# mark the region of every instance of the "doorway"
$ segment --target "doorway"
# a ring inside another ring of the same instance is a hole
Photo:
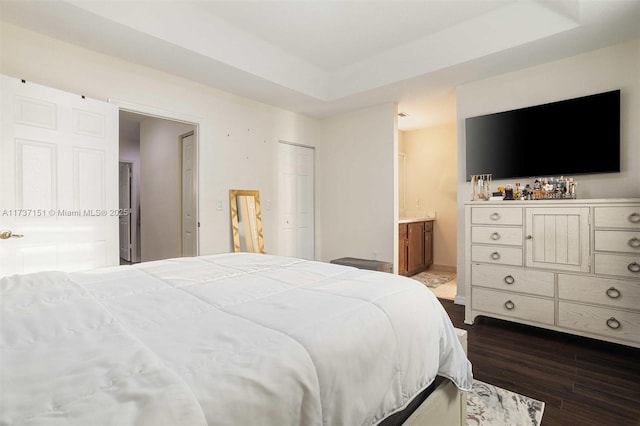
[[[132,176],[133,165],[129,162],[119,162],[119,242],[120,264],[130,264],[133,262],[132,251],[132,229],[131,222],[132,214],[131,210],[132,206]]]
[[[197,124],[121,109],[120,114],[120,161],[130,163],[132,167],[130,221],[131,233],[131,263],[143,262],[178,257],[198,255],[197,212],[197,147],[198,129]],[[121,256],[121,263],[128,263],[126,259]],[[127,242],[121,239],[121,245]],[[122,239],[127,235],[121,234]]]

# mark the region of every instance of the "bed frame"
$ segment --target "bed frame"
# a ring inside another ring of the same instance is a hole
[[[439,426],[448,425],[465,426],[466,422],[466,392],[460,391],[449,379],[444,379],[437,384],[435,389],[427,398],[411,415],[403,424],[403,426]],[[466,354],[467,352],[467,331],[456,328],[456,334]]]

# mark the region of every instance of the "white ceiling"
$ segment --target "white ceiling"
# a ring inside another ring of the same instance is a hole
[[[0,19],[62,40],[191,79],[220,89],[276,106],[317,117],[325,117],[354,109],[387,102],[397,102],[400,110],[410,115],[399,119],[399,129],[407,130],[453,121],[455,117],[455,87],[463,83],[547,62],[640,37],[640,0],[463,0],[379,1],[346,0],[232,1],[126,1],[2,0]]]

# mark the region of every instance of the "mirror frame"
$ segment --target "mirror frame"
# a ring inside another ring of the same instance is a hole
[[[239,190],[233,189],[229,191],[231,219],[233,241],[233,248],[234,252],[241,252],[241,245],[239,227],[238,205],[237,198],[239,196],[246,196],[254,198],[255,208],[255,226],[257,233],[257,240],[258,246],[254,253],[265,253],[264,245],[260,203],[258,190]]]

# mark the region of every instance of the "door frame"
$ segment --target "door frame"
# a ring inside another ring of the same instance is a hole
[[[199,218],[201,215],[200,191],[198,190],[202,187],[201,176],[200,140],[204,140],[206,127],[203,118],[180,112],[172,111],[119,99],[109,98],[108,102],[118,106],[120,110],[161,119],[179,122],[191,125],[195,127],[194,133],[195,143],[196,168],[195,172],[196,176],[195,182],[196,226],[196,254],[200,255],[200,223]]]

